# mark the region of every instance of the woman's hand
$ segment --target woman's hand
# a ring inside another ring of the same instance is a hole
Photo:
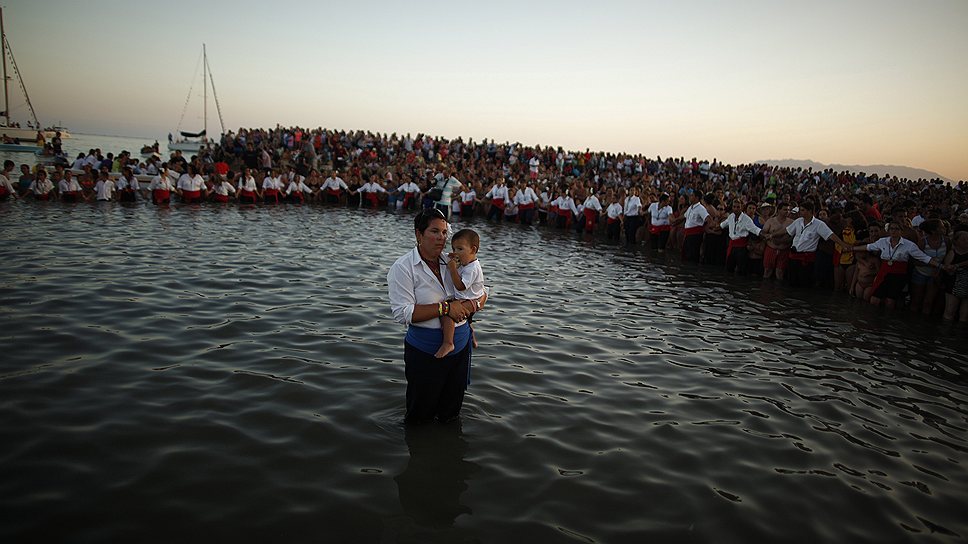
[[[463,321],[466,317],[467,312],[463,305],[461,301],[453,301],[450,305],[449,311],[447,315],[453,320],[457,322]]]

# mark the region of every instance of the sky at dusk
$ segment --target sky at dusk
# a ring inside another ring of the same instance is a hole
[[[823,163],[904,165],[931,170],[956,181],[968,177],[968,1],[791,1],[409,2],[87,1],[7,0],[3,12],[6,33],[41,123],[67,125],[72,131],[162,139],[177,128],[191,85],[195,88],[181,130],[202,129],[200,55],[205,42],[226,129],[293,125],[472,138],[662,156],[713,158],[732,164],[764,159],[812,159]],[[28,117],[16,85],[10,89],[13,119],[25,123]],[[208,118],[209,132],[219,132],[218,116],[210,100]]]

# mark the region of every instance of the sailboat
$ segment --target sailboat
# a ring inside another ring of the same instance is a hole
[[[168,147],[169,151],[179,150],[184,152],[197,153],[203,148],[213,146],[218,140],[209,137],[207,131],[207,89],[210,82],[219,118],[222,134],[225,132],[224,124],[220,107],[215,90],[214,80],[207,60],[207,52],[205,44],[203,45],[203,129],[199,132],[188,132],[180,130],[191,95],[192,90],[190,87],[188,97],[176,132],[180,137],[174,141],[170,135]]]
[[[0,8],[0,42],[2,61],[2,66],[4,106],[0,116],[3,120],[0,124],[0,136],[5,136],[4,141],[0,143],[0,149],[7,151],[33,151],[37,150],[38,133],[42,133],[45,139],[53,138],[59,131],[61,138],[70,138],[70,133],[62,127],[42,129],[34,110],[5,33],[3,19],[2,8]],[[8,57],[26,102],[32,122],[28,121],[28,128],[22,128],[11,122],[10,110],[9,85],[10,78],[7,72],[7,61]]]

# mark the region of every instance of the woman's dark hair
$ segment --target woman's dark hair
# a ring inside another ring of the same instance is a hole
[[[432,220],[437,219],[446,220],[446,218],[441,210],[434,208],[428,208],[420,211],[414,218],[414,226],[415,230],[423,233],[427,228]]]
[[[939,219],[928,219],[922,223],[919,227],[921,231],[928,235],[934,234],[939,231],[943,226],[943,222]]]

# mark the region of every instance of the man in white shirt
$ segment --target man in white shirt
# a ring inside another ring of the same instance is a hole
[[[96,200],[99,201],[112,201],[115,189],[115,184],[109,177],[108,172],[102,170],[99,174],[99,178],[95,186]]]
[[[538,202],[538,196],[530,186],[530,185],[523,181],[519,185],[519,189],[515,195],[515,203],[518,207],[519,220],[521,224],[529,226],[533,224],[534,213]]]
[[[639,226],[642,224],[642,203],[639,194],[639,187],[632,187],[630,196],[626,196],[623,206],[623,220],[626,238],[626,246],[637,246],[637,235]]]
[[[727,231],[729,239],[726,255],[726,270],[730,273],[735,271],[739,274],[745,276],[749,269],[748,236],[760,234],[761,230],[743,210],[743,203],[738,199],[734,199],[732,206],[732,213],[728,215],[726,219],[720,223],[720,227]]]
[[[702,190],[694,189],[689,195],[689,201],[690,205],[681,216],[673,221],[674,224],[683,223],[684,235],[682,246],[682,261],[699,262],[704,230],[704,224],[710,214],[702,202]]]
[[[799,205],[799,210],[801,217],[793,221],[786,229],[786,234],[792,238],[792,248],[787,273],[790,285],[796,287],[812,287],[814,283],[814,273],[817,247],[821,239],[825,240],[832,239],[842,247],[850,247],[822,221],[814,216],[814,206],[812,202],[807,201]]]
[[[323,185],[321,187],[321,192],[326,193],[326,202],[339,204],[341,191],[348,191],[349,187],[339,175],[339,171],[334,169],[324,181]]]

